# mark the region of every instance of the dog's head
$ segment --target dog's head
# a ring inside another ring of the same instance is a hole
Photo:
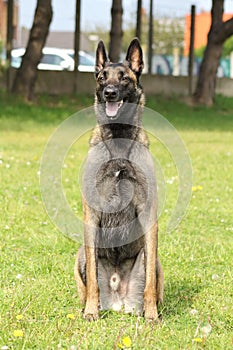
[[[125,61],[122,63],[113,63],[108,59],[105,48],[104,43],[100,41],[97,48],[96,55],[96,80],[97,84],[96,93],[97,103],[99,106],[99,111],[102,115],[104,114],[110,120],[116,120],[122,112],[125,104],[138,104],[142,94],[142,90],[139,81],[140,76],[144,65],[143,60],[142,50],[138,39],[136,38],[131,41],[128,49]]]

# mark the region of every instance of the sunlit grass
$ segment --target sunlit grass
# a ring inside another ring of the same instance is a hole
[[[82,319],[82,311],[78,299],[73,274],[74,259],[79,244],[62,235],[53,225],[46,213],[41,198],[39,179],[40,160],[49,137],[60,123],[78,110],[91,105],[92,97],[55,98],[44,96],[31,106],[0,93],[0,191],[1,213],[0,221],[1,307],[0,326],[1,330],[0,349],[128,349],[232,349],[233,313],[232,271],[233,259],[233,214],[232,210],[233,172],[233,101],[219,96],[215,107],[209,109],[188,107],[175,99],[165,100],[160,96],[148,97],[147,102],[148,107],[154,108],[174,125],[184,141],[191,157],[193,169],[193,196],[187,213],[180,226],[170,234],[166,234],[166,228],[177,194],[176,169],[166,149],[151,137],[151,147],[155,156],[159,161],[164,171],[167,193],[165,205],[160,220],[159,252],[165,273],[165,301],[161,309],[164,321],[158,325],[146,324],[143,318],[110,312],[102,313],[100,320],[94,323],[88,323]],[[87,153],[89,133],[87,133],[68,152],[62,174],[64,189],[73,211],[81,218],[82,212],[80,189],[77,179],[81,163]],[[89,129],[84,120],[82,127]]]

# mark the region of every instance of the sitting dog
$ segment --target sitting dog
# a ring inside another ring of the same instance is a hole
[[[88,320],[98,320],[99,310],[112,309],[116,311],[122,310],[127,313],[144,314],[145,318],[151,320],[158,320],[157,303],[163,301],[163,286],[164,282],[163,271],[157,254],[158,244],[157,203],[157,193],[153,162],[149,152],[149,143],[141,121],[144,102],[144,96],[140,82],[140,76],[144,65],[141,46],[136,37],[129,45],[125,61],[121,63],[113,63],[108,60],[103,41],[99,42],[96,54],[96,87],[95,108],[97,123],[90,141],[90,145],[83,180],[84,240],[84,245],[79,249],[75,264],[75,275],[80,301],[85,304],[84,317]]]

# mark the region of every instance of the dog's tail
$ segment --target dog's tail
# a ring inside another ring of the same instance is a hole
[[[119,274],[115,272],[111,277],[110,280],[110,286],[111,288],[114,292],[118,290],[119,286],[121,280]]]

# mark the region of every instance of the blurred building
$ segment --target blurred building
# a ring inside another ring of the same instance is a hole
[[[198,49],[204,46],[206,46],[207,42],[208,33],[210,29],[211,23],[211,13],[209,12],[201,12],[200,14],[196,14],[195,19],[195,28],[194,45],[194,49]],[[189,54],[190,38],[191,18],[191,14],[185,16],[185,23],[184,44],[184,56],[186,56]],[[227,13],[223,14],[223,21],[227,21],[229,19],[233,17],[233,14],[225,14]]]
[[[48,35],[45,46],[49,47],[53,47],[67,49],[72,49],[74,46],[74,32],[66,31],[51,31]],[[30,29],[29,29],[22,27],[19,31],[18,39],[16,43],[15,47],[26,47],[28,40]],[[83,33],[81,33],[80,42],[80,50],[81,50],[89,52],[92,50],[92,43],[87,36]]]
[[[0,43],[1,41],[4,45],[6,43],[7,35],[7,0],[0,0]],[[13,18],[13,45],[15,45],[16,40],[17,42],[18,25],[19,21],[18,20],[18,16],[19,10],[18,1],[16,0],[14,1]]]
[[[19,4],[18,0],[14,0],[13,21],[13,44],[12,42],[14,48],[21,47],[26,47],[28,40],[30,29],[22,27],[23,28],[19,28]],[[72,49],[74,46],[74,32],[58,31],[53,31],[49,33],[46,43],[46,46],[59,48]],[[5,45],[7,37],[7,6],[8,0],[0,0],[0,44]],[[93,43],[86,34],[81,33],[80,44],[80,48],[81,50],[90,52],[93,51]]]

